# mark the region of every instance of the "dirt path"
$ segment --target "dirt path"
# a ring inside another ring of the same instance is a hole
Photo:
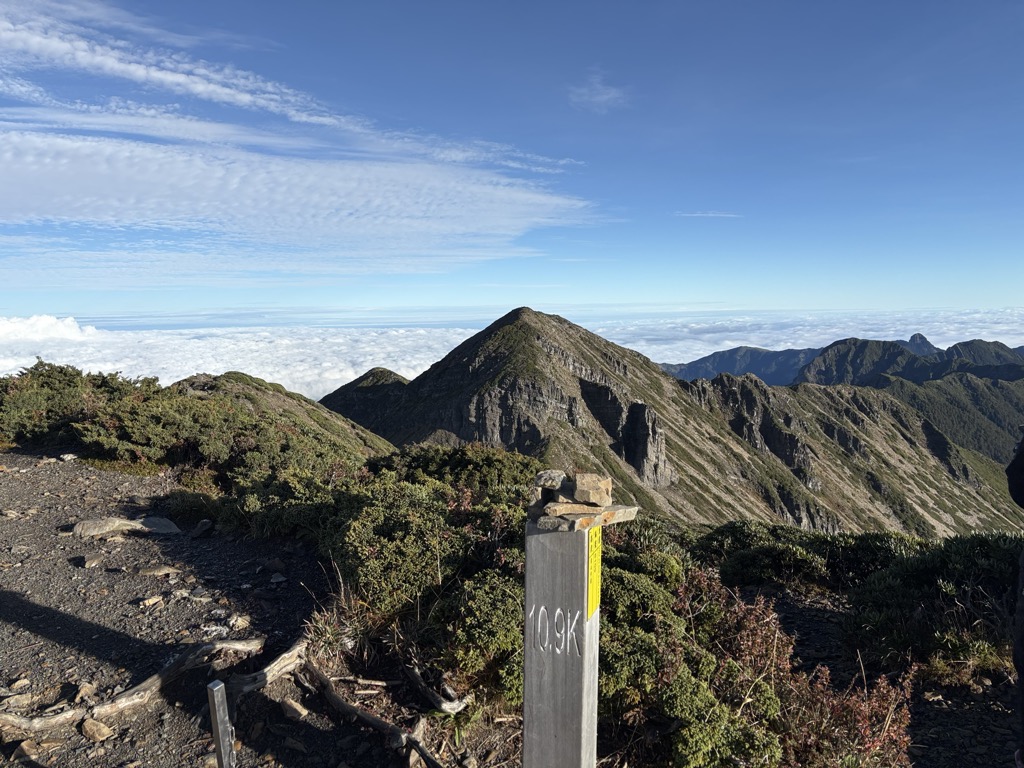
[[[1017,746],[1016,733],[1015,694],[1012,679],[982,679],[972,690],[965,687],[949,688],[917,685],[912,693],[910,730],[912,745],[909,752],[915,768],[1014,768],[1013,754]],[[798,597],[780,594],[773,597],[783,628],[796,639],[794,654],[806,672],[818,664],[829,666],[833,683],[843,686],[861,675],[857,661],[844,649],[842,627],[847,607],[825,597]]]
[[[205,688],[211,677],[259,669],[298,638],[315,605],[330,591],[324,568],[302,543],[291,541],[254,541],[216,531],[197,539],[186,533],[162,535],[125,533],[106,538],[83,538],[70,530],[76,522],[113,516],[131,519],[172,514],[178,488],[166,477],[138,477],[96,470],[80,462],[4,452],[0,462],[0,711],[33,717],[101,703],[147,678],[196,644],[218,639],[267,638],[262,656],[251,659],[227,657],[213,670],[195,670],[165,689],[155,702],[105,723],[114,733],[100,742],[84,736],[80,724],[44,734],[5,733],[0,755],[32,765],[176,768],[209,765],[212,748]],[[244,697],[236,714],[239,766],[396,766],[392,753],[371,733],[329,718],[318,698],[288,679]],[[310,713],[298,723],[285,718],[278,702],[286,697],[305,703]]]

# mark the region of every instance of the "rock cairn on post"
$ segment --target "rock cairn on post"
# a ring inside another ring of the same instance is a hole
[[[532,490],[531,503],[528,509],[528,519],[536,523],[537,527],[542,530],[572,531],[585,530],[593,527],[628,521],[635,518],[638,508],[612,504],[612,482],[610,477],[589,473],[579,473],[572,477],[559,470],[545,470],[536,475]]]

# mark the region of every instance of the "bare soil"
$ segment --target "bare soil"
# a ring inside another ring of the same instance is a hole
[[[0,452],[0,711],[31,717],[102,703],[148,678],[197,644],[217,639],[267,638],[262,654],[254,658],[218,657],[213,665],[193,671],[166,686],[156,700],[106,723],[114,733],[99,743],[84,736],[81,723],[44,733],[3,731],[0,757],[43,766],[112,766],[165,768],[214,764],[206,686],[212,679],[259,670],[299,639],[313,610],[331,594],[328,571],[305,541],[253,540],[235,533],[216,531],[198,538],[188,535],[196,519],[177,520],[184,533],[168,535],[125,533],[106,538],[82,538],[70,530],[78,521],[111,517],[138,519],[152,515],[173,517],[182,491],[170,477],[141,477],[95,469],[84,463],[50,456]],[[317,766],[363,768],[406,765],[375,732],[336,718],[317,693],[292,675],[240,698],[233,720],[236,730],[236,766]],[[310,713],[297,722],[285,717],[280,702],[286,698],[302,704]],[[386,711],[400,727],[412,727],[416,712]],[[156,566],[168,566],[178,572],[152,576]],[[352,693],[354,701],[376,698]]]

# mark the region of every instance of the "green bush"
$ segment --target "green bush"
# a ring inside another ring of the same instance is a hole
[[[773,543],[734,551],[721,562],[720,572],[723,583],[729,586],[756,585],[771,583],[789,585],[798,583],[809,584],[824,584],[828,577],[827,563],[823,557],[801,546],[791,543]]]
[[[496,504],[524,504],[535,475],[544,467],[535,459],[518,453],[495,449],[480,444],[452,447],[421,444],[403,448],[398,452],[375,458],[368,463],[369,471],[391,470],[399,479],[414,483],[430,478],[467,492],[471,503],[490,502]]]
[[[948,538],[918,553],[895,561],[889,568],[875,572],[851,592],[850,634],[872,663],[928,662],[937,670],[960,670],[961,676],[1009,667],[1009,641],[1012,636],[1012,618],[1016,603],[1017,563],[1024,544],[1023,535],[977,534]]]
[[[458,671],[464,686],[469,689],[487,689],[500,692],[510,705],[521,706],[523,694],[523,616],[524,594],[522,582],[493,570],[488,570],[473,578],[464,581],[451,598],[448,610],[453,616],[448,627],[451,639],[448,646],[451,662]]]
[[[341,527],[328,551],[337,563],[346,582],[358,590],[371,608],[383,616],[394,615],[427,598],[431,604],[459,572],[469,550],[470,536],[464,531],[449,524],[448,513],[451,489],[438,481],[429,481],[416,485],[402,481],[392,481],[386,474],[364,487],[365,498],[348,520],[340,520]]]
[[[73,366],[50,364],[38,359],[35,364],[16,375],[0,378],[0,439],[11,442],[28,441],[76,441],[76,436],[71,428],[75,424],[91,417],[109,403],[145,398],[158,389],[155,379],[126,379],[117,374],[85,374]]]

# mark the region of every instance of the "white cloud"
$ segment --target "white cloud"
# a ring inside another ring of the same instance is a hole
[[[383,366],[412,379],[480,329],[469,327],[357,327],[334,328],[285,326],[240,328],[195,328],[179,330],[104,330],[81,324],[72,319],[39,316],[30,318],[0,318],[0,375],[12,374],[33,364],[38,357],[53,363],[70,364],[87,371],[120,372],[130,377],[155,376],[165,385],[198,372],[217,374],[238,369],[317,399],[375,366]],[[743,314],[727,312],[676,313],[662,317],[584,322],[585,327],[614,342],[641,352],[657,362],[689,362],[716,351],[737,346],[756,346],[772,349],[819,347],[843,338],[905,339],[916,332],[923,332],[933,344],[943,348],[974,337],[1001,341],[1015,347],[1024,345],[1024,308],[993,311],[819,312],[794,315],[778,312]]]
[[[130,12],[88,0],[67,2],[9,0],[0,4],[0,91],[24,106],[0,108],[0,228],[0,246],[20,285],[91,286],[102,280],[117,287],[195,284],[200,276],[209,283],[293,282],[355,273],[440,270],[467,261],[522,255],[516,239],[540,227],[577,225],[590,219],[590,207],[584,200],[555,192],[527,174],[555,174],[575,164],[488,141],[454,142],[441,137],[380,129],[364,118],[338,114],[305,93],[246,70],[197,58],[186,50],[197,39],[171,33]],[[180,98],[194,110],[198,99],[211,106],[202,114],[187,114],[179,103],[155,103],[162,94]],[[89,102],[83,76],[116,96]],[[59,96],[63,75],[71,75],[72,98]],[[262,118],[259,128],[246,124],[255,112]]]
[[[584,220],[588,206],[580,200],[558,195],[528,181],[512,179],[494,171],[424,162],[373,160],[313,160],[300,157],[272,156],[243,149],[208,147],[192,149],[116,138],[75,136],[10,130],[0,140],[0,160],[6,182],[0,186],[0,222],[15,225],[46,223],[77,227],[78,234],[127,228],[138,232],[130,254],[109,248],[90,253],[87,248],[39,248],[61,256],[56,267],[74,281],[75,265],[116,269],[123,256],[153,279],[189,283],[191,258],[181,258],[182,251],[201,255],[200,271],[209,276],[213,266],[273,278],[282,272],[343,274],[373,269],[381,271],[408,270],[411,262],[427,258],[420,268],[439,268],[438,258],[450,262],[515,254],[514,240],[533,228]],[[38,255],[25,253],[21,281],[34,280],[43,266]],[[161,247],[148,247],[143,230],[153,230],[153,239],[170,241]]]
[[[73,320],[39,316],[31,318],[0,318],[0,375],[12,374],[32,365],[38,356],[48,362],[71,365],[90,372],[119,372],[130,377],[157,376],[163,386],[199,372],[218,374],[231,370],[240,370],[317,399],[375,366],[386,367],[412,379],[476,331],[456,328],[349,328],[337,329],[281,327],[277,328],[212,328],[148,331],[106,331],[80,325]]]
[[[584,85],[574,86],[569,87],[569,100],[573,106],[600,114],[604,114],[616,108],[625,107],[628,103],[628,96],[626,90],[620,87],[612,86],[605,82],[603,74],[599,73],[592,73]]]
[[[715,352],[740,346],[755,346],[773,350],[823,347],[835,341],[851,337],[886,340],[907,339],[915,333],[921,332],[935,345],[944,348],[961,341],[978,338],[1005,343],[1013,347],[1024,345],[1024,307],[1001,310],[923,310],[880,312],[829,311],[794,313],[764,311],[748,313],[723,311],[665,314],[660,318],[587,323],[588,328],[610,340],[641,352],[657,362],[672,363],[690,362]]]

